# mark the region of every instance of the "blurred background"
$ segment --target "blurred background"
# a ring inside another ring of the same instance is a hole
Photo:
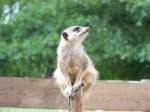
[[[60,32],[64,29],[70,26],[75,25],[91,26],[92,29],[88,37],[84,43],[86,51],[87,51],[101,75],[101,79],[107,79],[134,80],[146,79],[150,78],[150,0],[0,0],[0,76],[34,77],[47,77],[51,76],[53,72],[56,67],[56,50],[59,42],[60,36]]]

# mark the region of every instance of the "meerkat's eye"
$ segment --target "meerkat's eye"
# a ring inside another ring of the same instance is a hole
[[[74,28],[73,31],[76,32],[80,32],[81,28],[82,27],[78,27],[78,26]]]
[[[68,34],[66,32],[62,32],[62,35],[65,40],[68,40]]]

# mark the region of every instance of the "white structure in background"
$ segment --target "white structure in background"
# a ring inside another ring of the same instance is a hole
[[[16,3],[12,5],[12,12],[13,14],[17,14],[19,12],[20,6],[19,2],[16,2]]]
[[[10,9],[9,5],[5,4],[3,7],[3,14],[4,18],[3,23],[6,24],[9,22],[10,18]]]
[[[9,23],[11,19],[14,19],[15,15],[19,12],[20,8],[20,4],[21,3],[17,2],[15,3],[10,7],[8,4],[5,4],[3,7],[3,13],[4,21],[3,19],[2,23],[7,24]]]

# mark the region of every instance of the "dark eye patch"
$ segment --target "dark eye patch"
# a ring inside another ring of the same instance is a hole
[[[73,32],[80,32],[81,28],[82,27],[75,27],[73,30]]]
[[[64,39],[68,41],[68,34],[66,32],[62,32],[62,35]]]

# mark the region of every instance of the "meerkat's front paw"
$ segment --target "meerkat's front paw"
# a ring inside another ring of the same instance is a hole
[[[72,86],[71,96],[74,96],[77,91],[80,91],[78,90],[82,87],[80,86],[84,86],[84,82],[83,81],[81,82],[75,83],[73,87]]]
[[[67,87],[64,91],[65,96],[70,96],[72,92],[72,87]]]

